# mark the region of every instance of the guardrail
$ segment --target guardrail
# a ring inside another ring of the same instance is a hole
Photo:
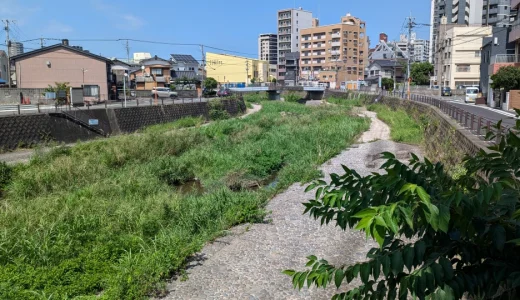
[[[511,126],[502,124],[498,127],[498,121],[491,120],[486,118],[469,112],[448,102],[428,96],[423,95],[411,94],[410,96],[410,100],[430,105],[437,108],[447,115],[449,116],[466,129],[481,139],[491,143],[499,142],[501,135],[508,130],[515,129]],[[385,96],[392,96],[400,98],[404,101],[408,101],[406,98],[407,94],[403,92],[393,92],[384,91],[380,92],[365,92],[363,93]],[[491,132],[497,137],[494,141],[486,140],[486,133]]]

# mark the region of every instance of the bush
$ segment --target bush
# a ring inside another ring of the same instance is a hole
[[[286,102],[290,102],[294,103],[299,101],[302,98],[295,93],[290,93],[285,96],[284,97],[284,98]]]
[[[334,266],[314,256],[309,257],[307,266],[313,268],[303,272],[284,271],[292,276],[295,287],[301,288],[306,284],[324,287],[333,282],[339,288],[343,282],[351,283],[356,278],[361,278],[361,285],[344,293],[336,295],[336,299],[406,299],[413,296],[422,299],[460,299],[464,297],[471,299],[520,299],[520,179],[520,137],[512,131],[507,131],[498,145],[490,147],[490,152],[482,151],[464,160],[464,171],[454,177],[447,173],[441,163],[434,164],[426,159],[422,162],[413,154],[408,165],[402,163],[389,153],[382,154],[387,161],[382,167],[383,175],[376,174],[363,177],[344,165],[345,175],[331,175],[332,182],[317,181],[308,187],[307,191],[317,188],[316,199],[304,204],[306,213],[326,224],[333,222],[342,229],[353,228],[363,231],[380,245],[368,252],[366,261],[343,266]],[[488,134],[488,138],[495,140],[495,136]],[[515,128],[520,129],[520,120]]]
[[[229,113],[228,113],[220,99],[215,99],[208,102],[208,106],[209,118],[212,120],[222,120],[229,119],[230,117]]]

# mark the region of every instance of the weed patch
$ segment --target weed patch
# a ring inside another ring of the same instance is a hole
[[[387,106],[380,104],[373,104],[368,106],[368,109],[377,113],[378,118],[385,122],[390,128],[392,141],[418,145],[424,142],[424,134],[420,124],[409,115],[405,110],[401,109],[394,110]]]
[[[197,119],[182,120],[145,129],[142,133],[83,143],[39,156],[26,165],[4,168],[5,179],[0,221],[0,299],[38,299],[51,296],[55,299],[100,296],[105,299],[139,299],[161,293],[165,280],[183,268],[187,258],[225,230],[236,224],[260,222],[264,219],[264,206],[274,194],[296,182],[307,182],[319,176],[318,166],[340,152],[361,132],[367,129],[369,124],[365,119],[350,116],[347,107],[313,107],[281,102],[263,102],[263,109],[247,118],[222,120],[203,127],[190,127],[200,123]],[[183,193],[178,187],[198,180],[195,192]],[[276,175],[276,183],[271,187],[252,190],[251,186],[271,183]],[[183,130],[170,130],[181,127],[189,127]]]

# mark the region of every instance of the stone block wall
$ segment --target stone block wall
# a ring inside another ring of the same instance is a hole
[[[0,105],[6,105],[21,104],[21,97],[29,99],[30,104],[37,104],[38,102],[45,103],[50,102],[45,99],[44,95],[45,89],[30,89],[8,88],[2,88],[0,91]]]
[[[520,90],[511,90],[510,92],[509,105],[509,109],[520,109]]]

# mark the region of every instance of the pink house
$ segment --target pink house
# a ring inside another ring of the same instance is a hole
[[[107,58],[92,54],[79,48],[69,46],[68,40],[63,40],[62,44],[58,44],[28,52],[12,57],[11,60],[16,69],[17,88],[45,88],[49,85],[54,86],[56,82],[68,82],[70,87],[83,87],[84,97],[93,98],[100,100],[107,100],[109,96],[109,83],[111,79],[110,75],[111,71],[110,67],[111,61]]]

